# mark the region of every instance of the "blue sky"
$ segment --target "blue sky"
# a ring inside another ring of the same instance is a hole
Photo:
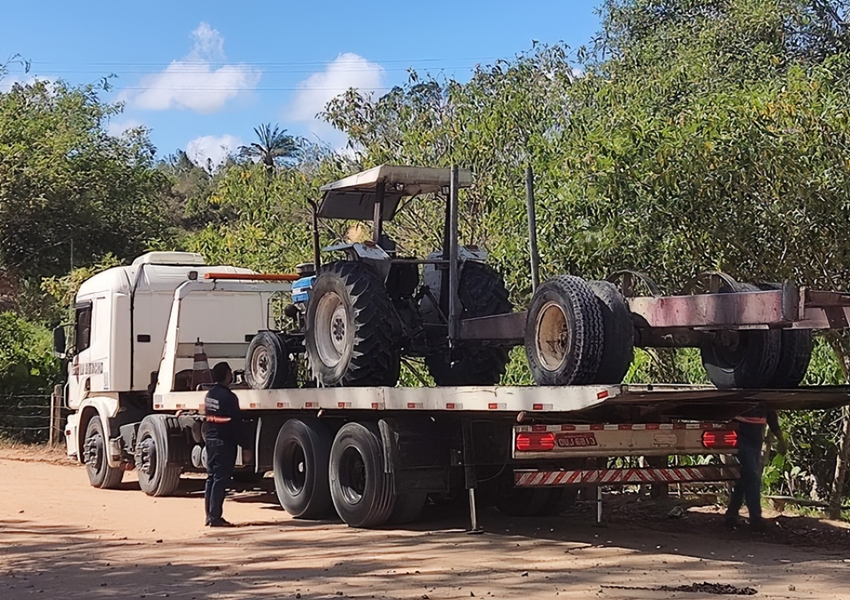
[[[35,77],[65,80],[73,84],[90,83],[114,73],[113,88],[102,99],[125,102],[125,112],[109,124],[114,134],[130,126],[146,125],[161,156],[182,148],[198,161],[219,160],[226,152],[253,140],[252,127],[265,122],[278,123],[291,133],[325,141],[335,147],[343,146],[346,138],[313,118],[327,100],[351,86],[378,94],[406,80],[408,68],[466,80],[475,65],[511,57],[530,48],[533,40],[547,43],[564,42],[574,48],[588,42],[600,27],[595,8],[602,0],[446,1],[415,2],[291,1],[200,2],[147,0],[143,2],[35,1],[3,3],[0,21],[0,60],[17,53],[33,64],[29,74],[14,64],[0,86],[2,92],[13,82]]]

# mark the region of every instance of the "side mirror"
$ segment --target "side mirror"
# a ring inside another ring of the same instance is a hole
[[[66,358],[66,340],[65,325],[59,325],[53,329],[53,335],[54,355],[58,358]]]

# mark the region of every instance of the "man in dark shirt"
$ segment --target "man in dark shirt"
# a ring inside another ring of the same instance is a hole
[[[735,418],[737,422],[737,458],[740,465],[740,477],[734,485],[726,515],[726,524],[731,527],[737,527],[739,523],[738,513],[743,503],[746,502],[751,527],[756,530],[764,530],[765,525],[761,515],[761,485],[762,473],[761,456],[766,426],[770,427],[777,439],[779,452],[785,454],[786,444],[779,426],[777,412],[754,408]]]
[[[205,398],[205,421],[202,429],[205,442],[208,478],[206,482],[205,493],[206,525],[213,527],[229,527],[233,525],[222,518],[223,504],[226,487],[232,476],[236,459],[237,447],[243,440],[242,414],[237,397],[229,388],[233,378],[232,370],[227,362],[220,362],[213,367],[212,374],[215,384],[208,392]]]

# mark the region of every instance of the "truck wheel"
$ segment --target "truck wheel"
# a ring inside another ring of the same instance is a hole
[[[445,351],[434,352],[425,357],[425,363],[437,386],[495,385],[499,383],[509,360],[508,347],[477,345],[466,343],[459,346],[451,355]],[[458,293],[462,307],[460,318],[471,318],[510,313],[513,307],[508,297],[508,292],[501,277],[495,270],[484,264],[468,261],[461,268]],[[423,318],[426,322],[441,323],[429,297],[424,297],[422,303]],[[441,291],[430,286],[437,299]],[[441,345],[446,344],[443,338]]]
[[[278,336],[271,331],[262,331],[253,337],[249,345],[246,355],[245,380],[249,387],[255,389],[277,389],[287,387],[290,373],[290,358]]]
[[[394,506],[388,520],[389,524],[403,524],[412,522],[418,519],[424,507],[427,500],[427,494],[420,492],[414,492],[395,496]]]
[[[314,519],[325,515],[331,507],[331,500],[328,475],[330,450],[333,439],[325,425],[316,419],[290,419],[283,425],[278,434],[274,449],[273,466],[275,488],[280,505],[295,518]]]
[[[169,496],[178,488],[181,465],[177,464],[170,464],[169,457],[170,452],[167,420],[167,415],[147,415],[139,426],[135,451],[135,462],[138,475],[140,488],[147,494],[151,496]]]
[[[710,381],[719,389],[740,388],[757,388],[768,387],[775,377],[781,349],[781,332],[777,330],[741,330],[728,337],[730,341],[725,343],[719,339],[713,343],[701,348],[702,363]],[[726,293],[759,290],[756,286],[744,283],[737,283],[733,286],[723,286],[718,293]]]
[[[496,507],[502,513],[510,516],[531,517],[557,514],[562,496],[562,490],[558,488],[512,488],[500,494],[496,500]]]
[[[615,285],[606,281],[589,281],[588,284],[597,298],[602,315],[604,337],[600,364],[593,382],[599,384],[621,384],[633,360],[634,326],[629,308],[624,298]]]
[[[108,463],[107,450],[107,441],[102,422],[99,415],[95,415],[88,421],[83,448],[83,456],[91,486],[103,489],[113,489],[119,486],[122,480],[124,471],[119,467],[110,467]]]
[[[306,316],[306,349],[314,377],[324,386],[394,386],[398,379],[400,368],[400,355],[397,338],[400,327],[394,308],[382,282],[369,266],[359,262],[340,261],[323,266],[314,284]]]
[[[590,384],[595,380],[602,356],[604,339],[604,326],[602,312],[593,289],[583,279],[573,276],[558,276],[542,284],[534,294],[527,318],[525,338],[525,350],[534,380],[539,385],[579,385]]]
[[[798,387],[806,375],[812,354],[814,345],[813,334],[811,330],[782,329],[781,334],[779,358],[775,374],[769,385],[770,388],[787,389]],[[760,285],[760,289],[781,289],[782,285],[778,283],[766,283]]]
[[[377,426],[370,423],[356,423],[352,422],[345,425],[339,430],[332,444],[330,458],[330,483],[331,495],[335,509],[344,522],[352,527],[375,527],[384,524],[392,514],[395,497],[392,492],[392,484],[389,474],[385,473],[383,466],[383,451]]]

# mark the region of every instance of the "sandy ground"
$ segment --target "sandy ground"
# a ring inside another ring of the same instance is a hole
[[[725,529],[715,507],[689,508],[683,518],[668,519],[670,505],[611,501],[605,527],[594,526],[589,506],[549,519],[509,519],[488,508],[480,511],[486,534],[466,535],[467,516],[461,508],[428,506],[424,521],[402,530],[355,530],[337,522],[309,522],[290,519],[266,492],[252,490],[227,497],[224,515],[241,527],[213,530],[203,527],[203,502],[200,479],[185,481],[178,497],[154,499],[140,492],[129,474],[122,490],[97,490],[89,486],[83,468],[68,464],[54,453],[0,449],[0,599],[7,600],[30,598],[236,598],[396,598],[433,600],[455,598],[732,598],[737,596],[656,589],[707,582],[754,588],[756,598],[850,599],[850,532],[845,525],[800,517],[773,516],[771,533],[759,535]]]

